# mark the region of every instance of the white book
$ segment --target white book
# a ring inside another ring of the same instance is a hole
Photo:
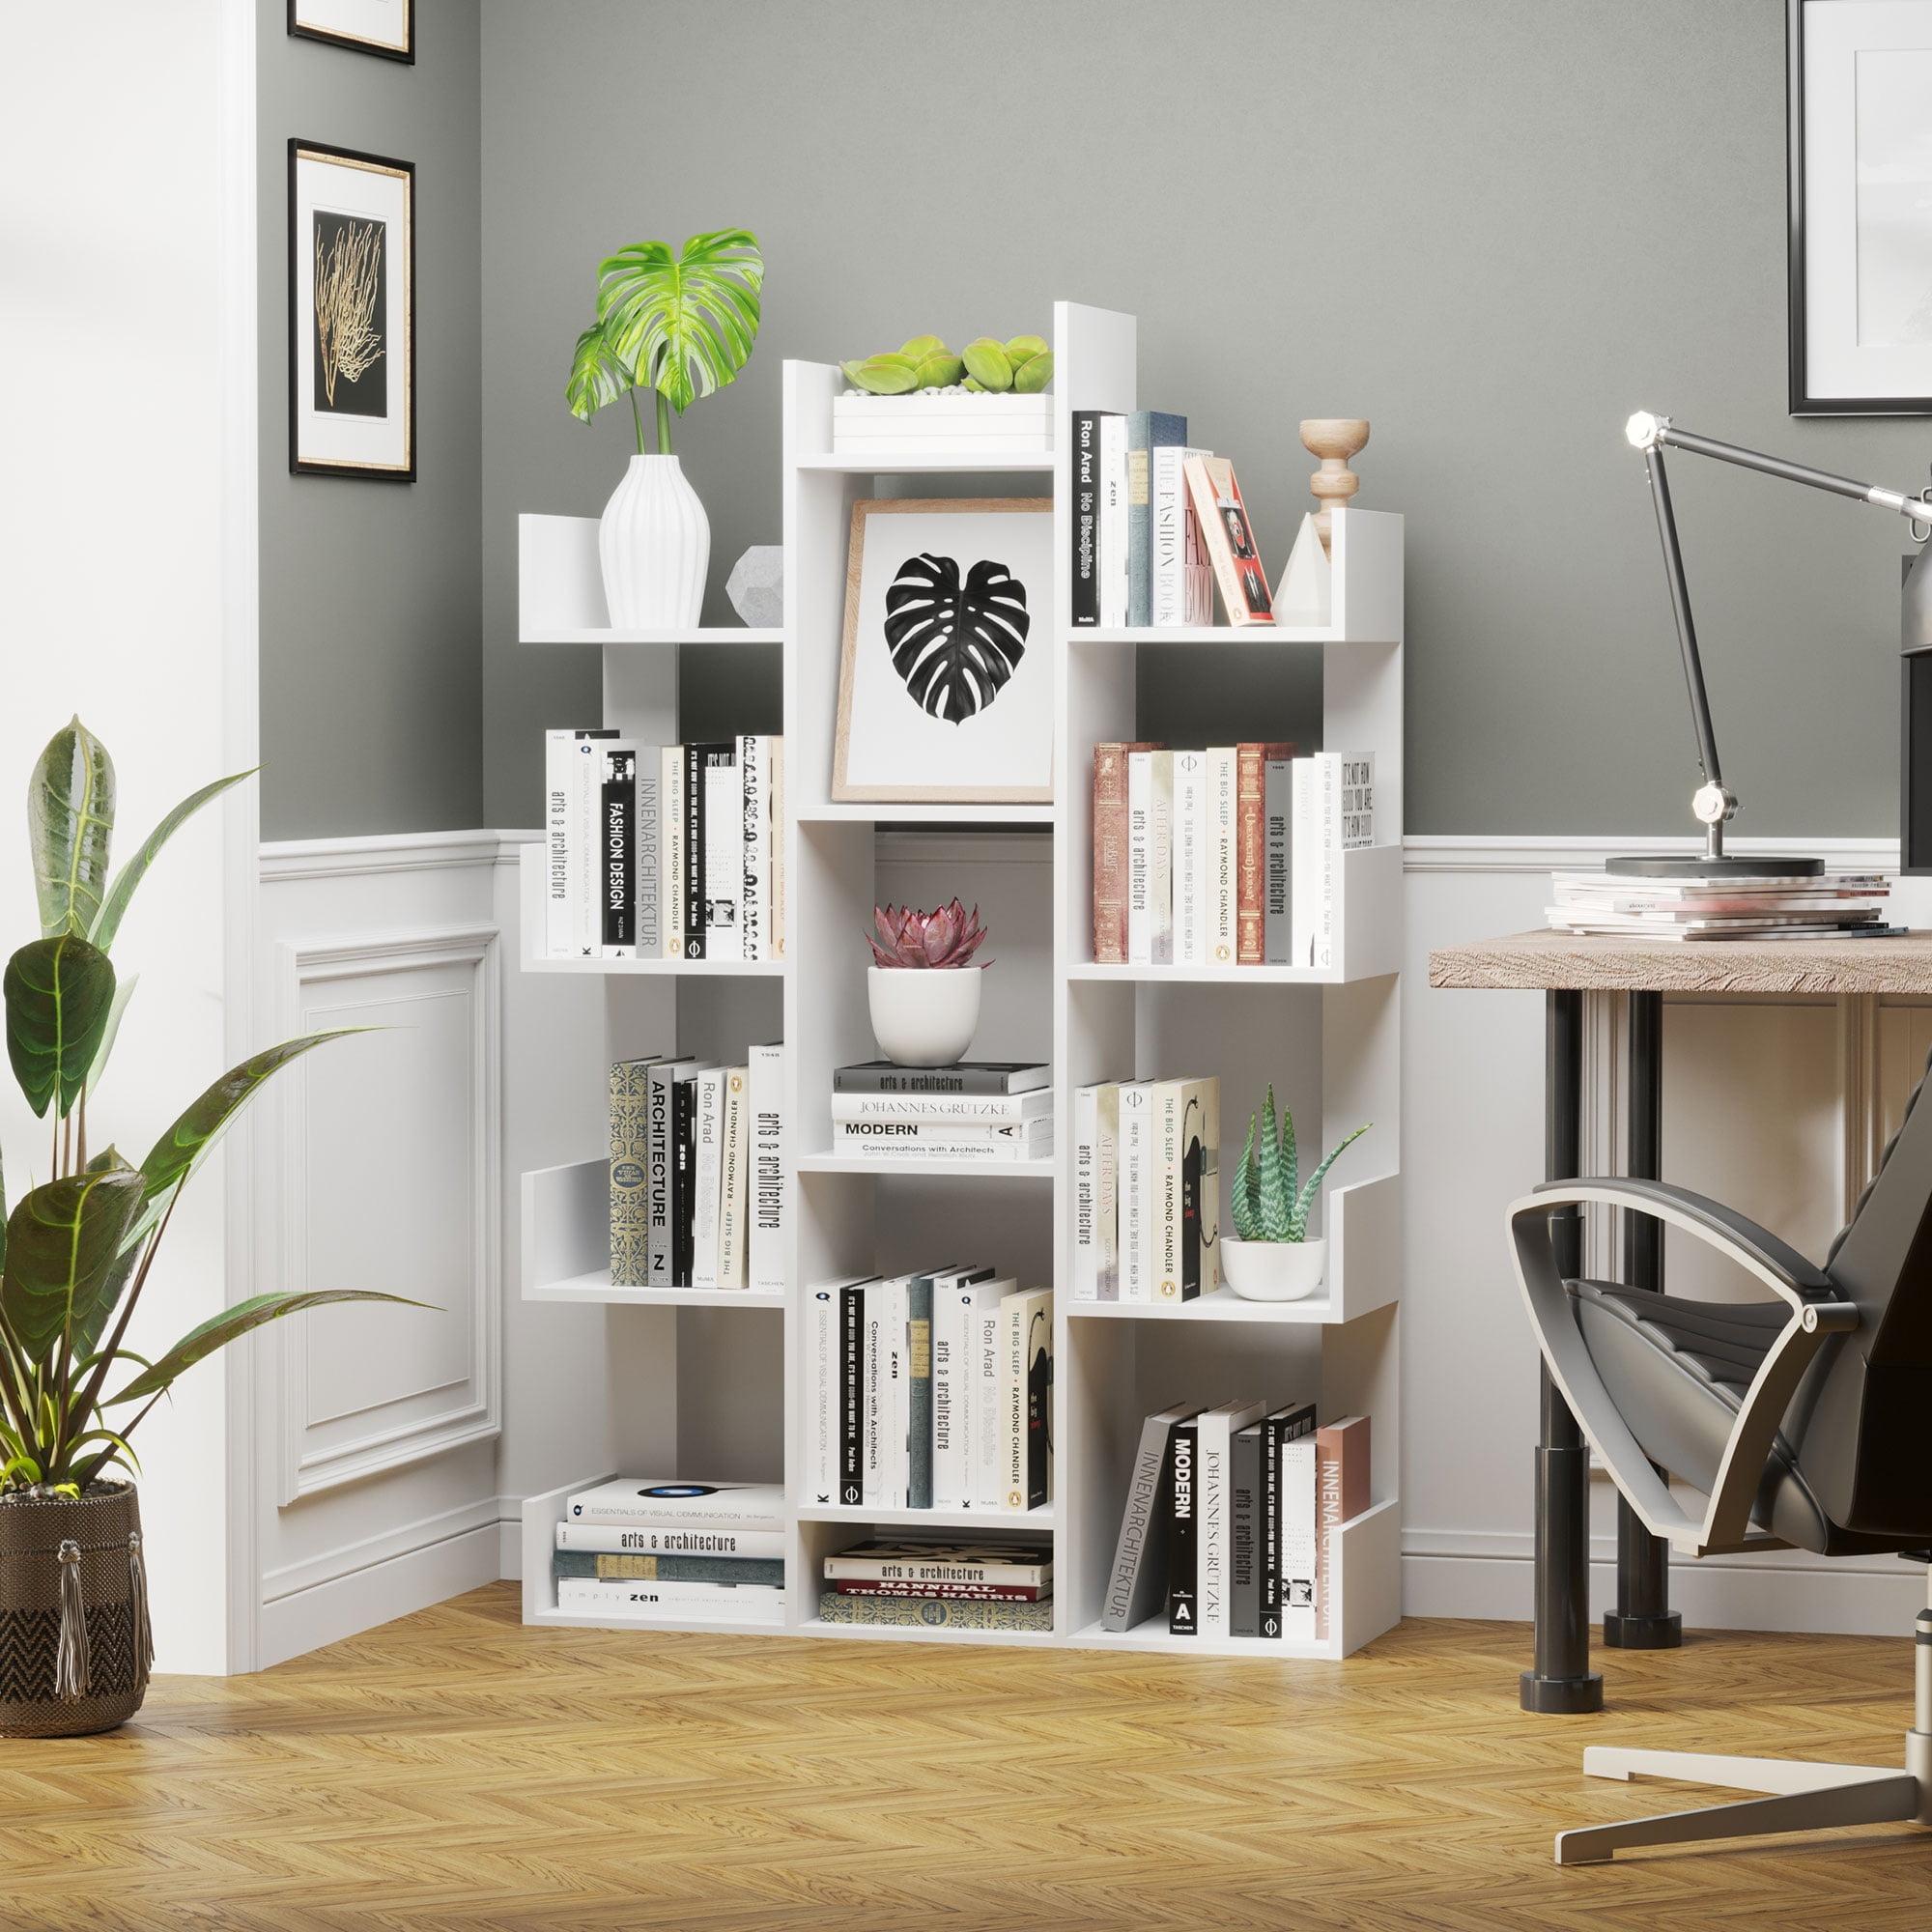
[[[1100,1083],[1076,1090],[1074,1097],[1074,1226],[1073,1297],[1083,1301],[1116,1301],[1120,1298],[1118,1204],[1120,1084]]]
[[[661,1527],[783,1530],[784,1524],[784,1494],[781,1485],[618,1477],[567,1498],[566,1521],[653,1525]],[[674,1554],[678,1545],[660,1546]]]
[[[1206,1637],[1230,1635],[1230,1591],[1232,1549],[1232,1435],[1267,1413],[1266,1402],[1233,1402],[1201,1412],[1197,1424],[1196,1458],[1196,1535],[1198,1633]]]
[[[716,1286],[722,1289],[742,1289],[746,1286],[749,1151],[749,1066],[726,1068],[724,1083],[721,1141]]]
[[[742,959],[753,961],[771,957],[768,933],[771,836],[768,738],[754,734],[743,734],[738,742],[742,821],[740,952]]]
[[[602,952],[602,751],[619,736],[613,728],[551,730],[546,735],[547,781],[552,795],[547,808],[551,873],[545,933],[552,956],[595,957]],[[562,900],[557,899],[555,867],[562,861]]]
[[[692,1215],[693,1237],[691,1286],[695,1288],[718,1288],[719,1224],[725,1082],[729,1069],[715,1066],[696,1075],[694,1113],[695,1154],[693,1176]]]
[[[1280,1444],[1280,1562],[1283,1638],[1289,1640],[1315,1640],[1319,1548],[1317,1504],[1317,1441],[1314,1433]]]
[[[1183,1212],[1181,1124],[1186,1082],[1172,1080],[1153,1083],[1151,1092],[1151,1153],[1142,1172],[1148,1193],[1146,1223],[1150,1238],[1149,1299],[1162,1304],[1181,1300]]]
[[[546,849],[544,953],[551,957],[566,957],[572,951],[575,934],[573,902],[571,894],[570,808],[574,792],[573,760],[573,731],[553,730],[546,732]]]
[[[1151,1302],[1151,1240],[1147,1219],[1149,1193],[1147,1178],[1153,1151],[1152,1083],[1129,1083],[1120,1089],[1120,1137],[1119,1213],[1120,1300],[1136,1304]]]
[[[787,1160],[784,1126],[785,1048],[781,1042],[752,1045],[750,1052],[750,1137],[748,1280],[753,1291],[784,1292],[788,1264],[786,1224]]]
[[[1236,960],[1238,887],[1237,874],[1237,753],[1233,746],[1210,748],[1207,753],[1209,769],[1209,935],[1206,959],[1213,965],[1234,965]]]
[[[1001,1306],[1004,1369],[1002,1444],[1005,1489],[1001,1506],[1010,1512],[1023,1512],[1034,1506],[1030,1489],[1032,1450],[1032,1401],[1035,1394],[1030,1370],[1036,1334],[1051,1335],[1052,1290],[1035,1287],[1005,1296]],[[1042,1427],[1050,1438],[1047,1418],[1042,1417]],[[1052,1494],[1049,1462],[1047,1494]]]
[[[1190,554],[1198,555],[1198,542],[1189,542],[1193,513],[1182,466],[1190,458],[1210,456],[1210,451],[1179,445],[1157,445],[1149,451],[1149,495],[1151,555],[1151,621],[1156,627],[1179,627],[1189,622],[1188,575]]]
[[[1151,926],[1151,964],[1172,964],[1175,956],[1173,850],[1173,790],[1175,753],[1168,751],[1150,753],[1151,787],[1149,819],[1148,893]]]
[[[561,1578],[556,1582],[558,1609],[580,1613],[598,1612],[646,1623],[658,1618],[724,1623],[782,1626],[785,1612],[785,1594],[781,1589],[749,1585],[734,1586],[687,1581],[654,1582],[593,1578]]]
[[[833,1127],[833,1152],[884,1166],[967,1161],[987,1166],[1021,1165],[1049,1158],[1053,1149],[1053,1122],[1049,1119],[991,1132],[969,1128],[923,1130],[881,1123],[838,1122]]]
[[[1181,965],[1203,965],[1210,959],[1213,927],[1210,890],[1211,880],[1208,837],[1210,828],[1209,775],[1208,755],[1204,751],[1188,750],[1173,753],[1173,957]]]
[[[934,1279],[932,1339],[932,1507],[942,1510],[963,1510],[973,1507],[972,1393],[970,1320],[973,1285],[991,1278],[992,1269],[976,1267],[950,1269]]]
[[[1340,846],[1345,850],[1371,847],[1375,842],[1375,788],[1373,757],[1344,757],[1339,758],[1339,782]]]
[[[909,1275],[886,1279],[879,1293],[883,1401],[880,1421],[879,1463],[881,1508],[906,1509],[910,1491],[909,1430]]]
[[[1333,964],[1336,874],[1341,863],[1341,758],[1331,753],[1293,760],[1293,818],[1291,864],[1291,936],[1293,964],[1324,970]]]
[[[728,752],[708,753],[703,767],[704,954],[709,958],[739,956],[743,874],[743,800],[734,743]]]
[[[1128,621],[1128,568],[1126,417],[1114,412],[1101,417],[1099,439],[1099,551],[1098,621],[1102,627],[1125,627]]]
[[[983,1127],[1004,1126],[1026,1122],[1052,1113],[1054,1095],[1049,1086],[1019,1094],[1000,1095],[835,1092],[830,1100],[831,1117],[834,1122],[898,1121],[923,1125],[946,1124]]]
[[[684,955],[685,876],[687,846],[685,829],[686,762],[683,746],[663,747],[660,767],[661,834],[660,838],[662,956],[681,959]]]
[[[1151,815],[1153,789],[1152,753],[1127,753],[1127,843],[1126,912],[1127,962],[1133,966],[1152,963]]]
[[[1003,1331],[1001,1301],[1018,1290],[1016,1277],[980,1281],[962,1291],[968,1326],[968,1366],[971,1377],[970,1407],[972,1462],[972,1509],[1004,1510],[1003,1415],[1004,1367],[1001,1346]]]
[[[804,1303],[803,1483],[805,1495],[812,1505],[832,1504],[837,1498],[838,1435],[837,1413],[841,1367],[838,1289],[848,1284],[827,1282],[809,1289]]]
[[[787,1532],[782,1529],[741,1529],[727,1525],[664,1525],[565,1520],[556,1524],[555,1545],[556,1548],[604,1553],[665,1555],[711,1555],[751,1559],[785,1558]]]
[[[777,735],[768,740],[771,839],[769,898],[770,908],[767,925],[767,958],[784,958],[786,907],[784,739]]]

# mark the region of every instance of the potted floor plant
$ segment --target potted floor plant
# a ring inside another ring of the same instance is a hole
[[[601,408],[630,397],[637,449],[600,522],[600,556],[610,622],[618,629],[690,629],[698,623],[708,567],[709,521],[672,448],[671,421],[696,400],[730,384],[750,359],[760,323],[763,265],[755,236],[742,229],[691,236],[675,255],[666,242],[637,242],[601,262],[595,321],[578,339],[565,395],[572,414],[586,424]],[[654,400],[655,449],[648,447],[639,390],[649,390]]]
[[[220,1311],[150,1361],[125,1341],[179,1197],[225,1128],[273,1072],[337,1034],[310,1035],[263,1051],[220,1076],[133,1165],[89,1120],[88,1097],[103,1072],[134,980],[118,978],[110,952],[131,899],[159,850],[185,821],[249,773],[218,780],[182,801],[118,871],[110,873],[116,775],[106,749],[76,718],[48,743],[31,777],[28,817],[42,935],[11,954],[3,980],[9,1062],[31,1109],[51,1126],[45,1179],[22,1193],[9,1214],[0,1185],[0,1736],[67,1736],[115,1728],[141,1705],[153,1657],[131,1437],[154,1406],[198,1361],[265,1322],[321,1303],[402,1298],[354,1289],[259,1294]]]
[[[1270,1083],[1259,1117],[1252,1115],[1233,1184],[1232,1216],[1236,1234],[1221,1240],[1224,1270],[1231,1290],[1241,1298],[1274,1301],[1299,1300],[1317,1292],[1325,1276],[1327,1238],[1307,1236],[1309,1218],[1327,1172],[1343,1151],[1370,1128],[1368,1122],[1348,1134],[1302,1183],[1299,1179],[1297,1149],[1292,1111],[1282,1107],[1278,1128],[1275,1096]]]
[[[875,962],[868,970],[868,999],[871,1023],[880,1051],[896,1065],[936,1066],[954,1065],[969,1049],[980,1016],[982,971],[993,962],[973,963],[973,955],[986,937],[976,907],[970,915],[956,898],[928,914],[909,907],[875,907],[875,930],[867,937]]]

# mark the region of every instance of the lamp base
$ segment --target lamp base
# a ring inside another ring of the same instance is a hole
[[[1825,867],[1821,858],[1790,855],[1710,856],[1702,854],[1660,856],[1627,856],[1611,858],[1605,865],[1605,874],[1654,878],[1801,878],[1821,876]]]

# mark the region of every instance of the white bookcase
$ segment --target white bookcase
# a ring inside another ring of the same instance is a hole
[[[775,650],[781,655],[786,768],[787,953],[779,963],[548,960],[532,953],[541,926],[541,849],[524,851],[525,968],[602,976],[610,1056],[675,1048],[734,1061],[756,1040],[786,1039],[790,1272],[785,1294],[610,1287],[604,1151],[523,1178],[523,1292],[526,1299],[608,1303],[601,1373],[624,1395],[611,1453],[625,1473],[773,1480],[783,1474],[790,1500],[787,1613],[791,1633],[854,1638],[1119,1647],[1271,1660],[1347,1656],[1399,1618],[1401,1148],[1398,972],[1401,956],[1403,525],[1400,516],[1350,509],[1335,515],[1329,622],[1257,632],[1070,628],[1070,411],[1136,408],[1134,319],[1057,302],[1054,455],[894,458],[890,470],[831,450],[837,366],[788,361],[783,370],[783,526],[787,619],[781,630],[619,634],[605,623],[593,519],[522,519],[522,641],[603,645],[605,721],[648,743],[678,742],[677,668],[682,650]],[[828,1277],[980,1258],[1027,1282],[1070,1282],[1072,1092],[1079,1084],[1186,1072],[1221,1076],[1223,1206],[1249,1110],[1271,1076],[1308,1144],[1374,1121],[1327,1188],[1328,1285],[1315,1300],[1247,1304],[1223,1292],[1177,1308],[1056,1302],[1055,1498],[1026,1515],[853,1509],[802,1498],[802,1293]],[[1199,650],[1227,693],[1220,743],[1254,734],[1241,707],[1242,667],[1257,650],[1321,652],[1322,748],[1376,759],[1378,844],[1346,855],[1333,969],[1120,967],[1092,960],[1092,747],[1161,732],[1136,714],[1138,655],[1145,648]],[[1055,803],[1047,805],[847,804],[830,798],[850,507],[864,497],[915,491],[923,477],[934,493],[1054,495]],[[1252,1396],[1373,1415],[1373,1503],[1343,1528],[1330,1636],[1321,1643],[1172,1637],[1161,1624],[1103,1634],[1097,1619],[1143,1416],[1177,1400]],[[909,1172],[829,1152],[832,1069],[872,1055],[862,937],[875,900],[952,896],[982,905],[995,956],[976,1056],[1051,1059],[1056,1082],[1057,1157],[1008,1170],[927,1162]],[[1050,1534],[1055,1545],[1056,1624],[1051,1634],[826,1626],[815,1615],[821,1559],[872,1527]],[[617,1471],[588,1446],[582,1477],[525,1503],[524,1608],[529,1623],[617,1622],[557,1610],[548,1561],[566,1494]],[[746,1628],[659,1619],[650,1628]],[[1267,453],[1235,450],[1251,474]]]

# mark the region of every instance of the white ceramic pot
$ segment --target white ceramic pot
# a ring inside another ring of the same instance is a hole
[[[605,508],[600,525],[600,559],[611,625],[621,630],[692,629],[698,623],[708,565],[709,528],[703,506],[683,473],[677,454],[636,454]]]
[[[1222,1269],[1231,1290],[1239,1297],[1259,1301],[1291,1301],[1305,1298],[1321,1288],[1325,1272],[1327,1242],[1324,1238],[1292,1242],[1247,1241],[1224,1235],[1220,1242]]]
[[[870,1019],[880,1052],[895,1065],[907,1066],[945,1066],[960,1061],[969,1048],[980,1017],[982,971],[976,967],[935,969],[874,967],[867,968]]]

